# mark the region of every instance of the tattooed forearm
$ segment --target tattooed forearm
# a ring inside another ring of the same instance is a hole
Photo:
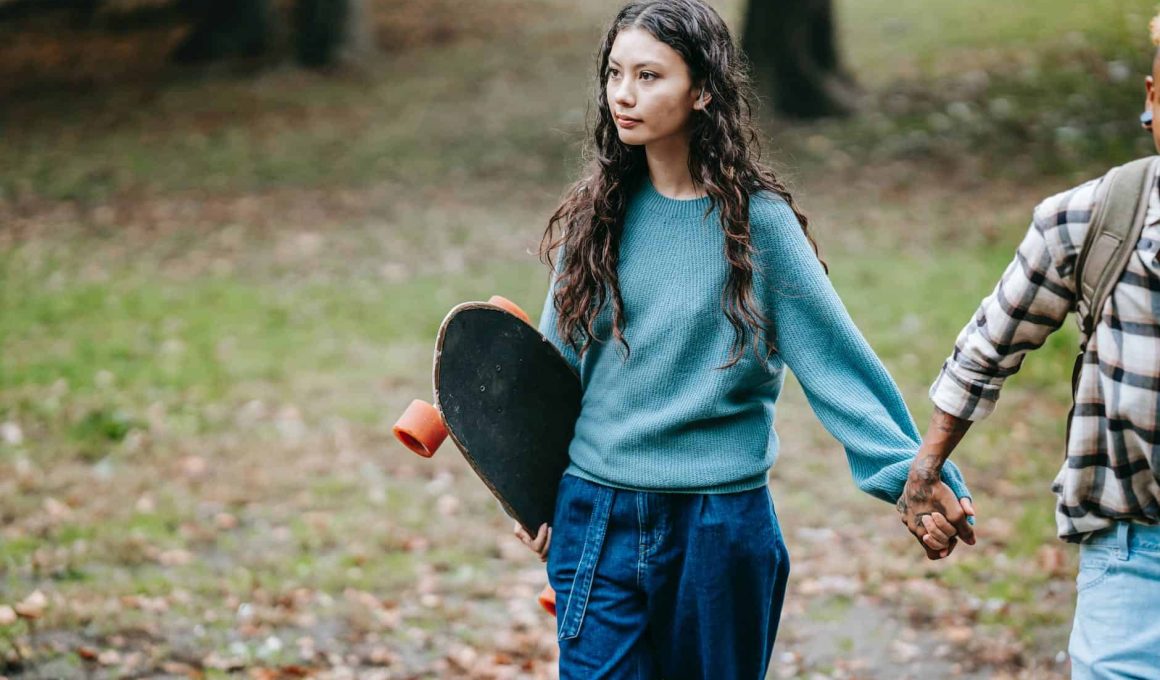
[[[971,421],[966,420],[955,417],[942,411],[936,407],[935,412],[932,417],[931,423],[931,427],[936,428],[940,432],[952,436],[956,435],[960,437],[966,433],[970,427]]]
[[[941,464],[928,458],[920,458],[916,460],[911,472],[911,476],[917,480],[926,483],[933,483],[938,482],[940,478]]]
[[[956,417],[937,408],[932,415],[923,443],[911,472],[911,477],[920,476],[918,481],[932,474],[936,481],[944,463],[969,429],[972,423],[967,420]]]
[[[932,418],[922,445],[909,471],[904,491],[897,504],[898,511],[905,516],[910,507],[923,507],[931,501],[936,487],[941,481],[941,471],[946,460],[970,427],[971,422],[953,416],[936,408]]]

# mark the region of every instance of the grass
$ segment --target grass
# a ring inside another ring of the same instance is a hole
[[[394,355],[374,352],[370,348],[421,345],[434,335],[440,319],[431,308],[449,308],[461,299],[484,298],[492,291],[503,291],[530,309],[537,309],[543,278],[532,264],[482,268],[453,277],[426,276],[395,283],[350,280],[283,285],[225,277],[167,282],[161,273],[111,272],[100,282],[59,280],[50,291],[39,286],[39,270],[26,271],[20,249],[8,255],[6,302],[0,333],[5,339],[5,370],[0,376],[0,389],[19,398],[0,405],[0,416],[18,420],[45,445],[73,446],[92,463],[125,441],[133,431],[149,430],[149,419],[164,421],[172,436],[195,436],[228,427],[229,410],[288,384],[342,383],[363,395],[377,391],[371,375],[393,374]],[[343,405],[334,415],[363,419],[382,417],[352,403]]]
[[[1035,53],[1061,42],[1075,46],[1096,45],[1135,60],[1147,44],[1147,22],[1155,12],[1155,4],[1149,0],[1097,0],[1063,5],[1045,0],[1032,0],[1015,4],[992,0],[963,3],[939,3],[936,8],[919,0],[850,0],[838,3],[838,18],[847,61],[860,79],[878,85],[895,78],[919,78],[962,73],[972,67],[988,67],[1027,62]]]

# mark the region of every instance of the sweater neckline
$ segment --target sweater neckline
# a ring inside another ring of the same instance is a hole
[[[711,200],[708,196],[691,199],[676,199],[667,197],[657,191],[647,174],[642,178],[639,198],[640,204],[647,212],[666,218],[699,218],[705,215],[711,204]]]

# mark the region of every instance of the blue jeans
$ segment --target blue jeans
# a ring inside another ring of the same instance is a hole
[[[789,558],[767,488],[731,494],[668,494],[620,490],[565,475],[560,484],[548,562],[549,581],[556,592],[561,680],[712,678],[722,680],[762,680],[769,664],[789,574]]]
[[[1160,680],[1160,527],[1121,522],[1114,526],[1091,535],[1081,544],[1079,573],[1077,579],[1078,596],[1074,624],[1069,646],[1073,680]]]

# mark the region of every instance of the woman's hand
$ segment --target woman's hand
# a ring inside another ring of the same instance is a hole
[[[527,531],[517,522],[514,527],[515,536],[523,543],[539,556],[542,562],[546,562],[551,539],[551,529],[546,523],[541,525],[535,537],[531,537]]]

